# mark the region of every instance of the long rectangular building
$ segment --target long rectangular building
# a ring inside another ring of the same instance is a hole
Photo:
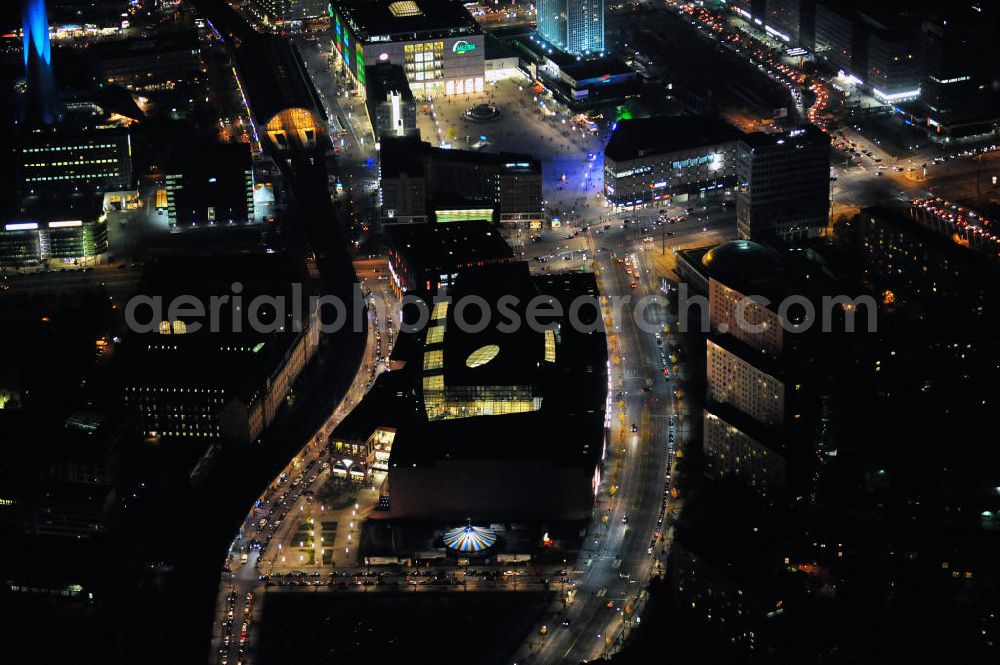
[[[605,150],[605,196],[616,209],[628,209],[672,201],[678,202],[715,196],[731,191],[736,183],[736,149],[742,132],[723,121],[711,116],[662,116],[650,118],[620,121]]]
[[[127,131],[116,129],[97,129],[69,130],[58,127],[52,130],[26,135],[16,147],[19,193],[22,200],[36,197],[43,199],[62,194],[118,192],[133,189],[131,137]]]
[[[93,48],[100,65],[101,74],[108,83],[121,85],[135,90],[168,89],[180,82],[193,80],[201,75],[202,65],[200,44],[197,32],[193,29],[156,36],[145,36],[131,39],[99,42]]]
[[[55,216],[51,213],[22,215],[0,224],[0,268],[19,268],[51,264],[90,265],[103,262],[109,246],[106,219],[104,215],[85,206],[83,213],[67,205],[62,216]]]

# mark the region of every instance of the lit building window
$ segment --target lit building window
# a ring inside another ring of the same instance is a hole
[[[555,335],[553,330],[546,330],[544,334],[545,336],[545,349],[544,360],[547,362],[556,362],[556,344]]]
[[[430,345],[434,344],[443,343],[444,335],[445,326],[435,326],[428,329],[426,344]]]
[[[429,351],[425,352],[423,369],[426,370],[440,369],[443,365],[443,351],[439,350],[434,351]]]

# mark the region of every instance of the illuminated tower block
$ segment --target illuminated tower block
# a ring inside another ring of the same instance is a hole
[[[546,40],[565,52],[578,55],[582,54],[599,53],[604,52],[604,0],[538,0],[538,32]]]

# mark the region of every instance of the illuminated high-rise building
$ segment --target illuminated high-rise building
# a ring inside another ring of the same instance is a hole
[[[537,17],[538,33],[546,40],[562,50],[572,54],[600,53],[604,51],[604,0],[539,0],[537,7]]]
[[[328,15],[328,0],[254,0],[249,6],[252,12],[261,17],[266,23],[280,25],[288,22],[319,18]]]
[[[58,120],[59,112],[54,79],[51,64],[51,48],[49,34],[47,13],[44,0],[24,0],[22,4],[22,18],[23,42],[27,89],[27,102],[23,119],[30,124],[51,124]]]
[[[740,238],[754,240],[770,234],[788,239],[818,236],[829,220],[830,198],[830,136],[811,124],[780,134],[767,134],[759,132],[744,135],[737,149],[737,231]]]

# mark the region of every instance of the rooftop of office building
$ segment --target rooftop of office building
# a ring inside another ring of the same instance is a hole
[[[394,252],[407,262],[415,275],[437,270],[450,272],[464,266],[480,263],[513,260],[513,252],[493,225],[483,220],[442,224],[409,224],[389,226],[385,229],[387,242]]]
[[[803,145],[830,144],[829,135],[814,125],[808,124],[780,133],[773,133],[755,132],[743,135],[742,141],[753,150],[760,148],[788,145],[790,147],[796,145]]]
[[[742,136],[741,131],[715,116],[701,115],[685,116],[656,116],[648,118],[620,120],[605,150],[605,157],[617,163],[646,156],[667,153],[736,141]]]
[[[338,0],[331,4],[335,14],[349,23],[359,39],[365,42],[398,41],[436,36],[481,34],[480,28],[466,8],[460,3],[453,0]]]
[[[135,309],[135,321],[151,326],[151,331],[131,331],[125,339],[132,372],[128,385],[172,389],[226,388],[241,395],[254,389],[284,362],[289,348],[301,333],[294,328],[296,320],[300,320],[304,331],[309,324],[306,289],[300,288],[303,277],[293,261],[283,254],[238,254],[225,256],[179,257],[162,258],[148,266],[137,294],[160,304],[157,311],[141,306]]]
[[[413,103],[414,99],[404,70],[401,66],[389,63],[377,63],[379,64],[366,66],[366,91],[368,99],[375,102],[384,102],[390,93],[399,95],[404,102]]]
[[[465,163],[471,166],[489,166],[500,169],[506,173],[541,174],[541,162],[529,154],[501,152],[497,153],[469,150],[448,149],[435,147],[415,136],[385,138],[381,143],[380,160],[382,177],[397,177],[404,173],[412,177],[424,175],[424,157],[436,160]]]

